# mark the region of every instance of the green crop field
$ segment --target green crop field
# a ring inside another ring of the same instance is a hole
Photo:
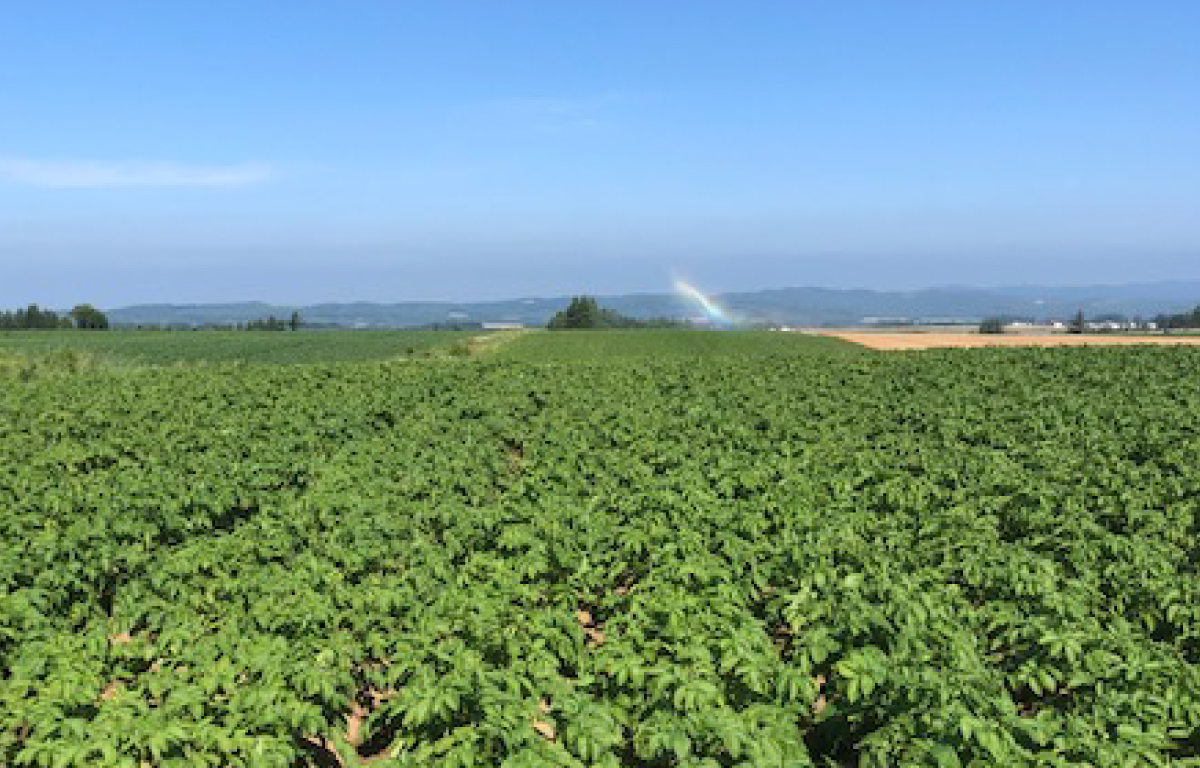
[[[39,355],[64,350],[108,356],[120,362],[159,365],[177,363],[213,362],[298,363],[355,361],[402,357],[449,345],[472,336],[467,332],[415,330],[308,330],[298,332],[236,331],[97,331],[0,331],[0,356]]]
[[[757,356],[797,352],[800,348],[830,352],[857,353],[864,351],[861,347],[835,338],[764,331],[741,331],[715,332],[703,330],[659,329],[637,329],[633,330],[574,330],[565,332],[525,333],[515,343],[504,345],[501,356],[506,359],[530,362],[606,361],[615,359],[741,355]]]
[[[0,382],[0,764],[7,766],[419,766],[776,768],[810,766],[1200,766],[1200,350],[1180,348],[980,349],[881,354],[782,334],[529,333],[465,360],[142,368]]]

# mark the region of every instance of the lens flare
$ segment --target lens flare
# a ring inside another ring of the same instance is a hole
[[[682,296],[696,303],[704,312],[709,321],[715,325],[728,326],[733,324],[733,320],[728,313],[711,299],[694,286],[681,279],[675,279],[674,284],[675,291]]]

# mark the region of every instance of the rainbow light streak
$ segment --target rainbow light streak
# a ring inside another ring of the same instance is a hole
[[[717,325],[728,326],[733,324],[733,320],[728,313],[694,286],[677,278],[674,282],[674,288],[679,294],[699,305],[712,323]]]

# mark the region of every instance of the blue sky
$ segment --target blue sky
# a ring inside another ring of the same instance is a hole
[[[674,273],[714,291],[809,285],[897,288],[944,284],[1097,283],[1200,278],[1200,4],[1191,0],[822,1],[756,2],[565,0],[539,2],[235,0],[6,0],[0,17],[0,306],[185,302],[451,299],[668,290]]]

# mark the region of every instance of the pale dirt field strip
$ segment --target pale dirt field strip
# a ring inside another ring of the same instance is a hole
[[[1067,334],[1043,335],[989,335],[954,333],[927,333],[838,332],[825,334],[877,350],[900,350],[942,348],[1010,347],[1097,346],[1140,344],[1175,345],[1200,345],[1200,337],[1164,336],[1073,335]]]

